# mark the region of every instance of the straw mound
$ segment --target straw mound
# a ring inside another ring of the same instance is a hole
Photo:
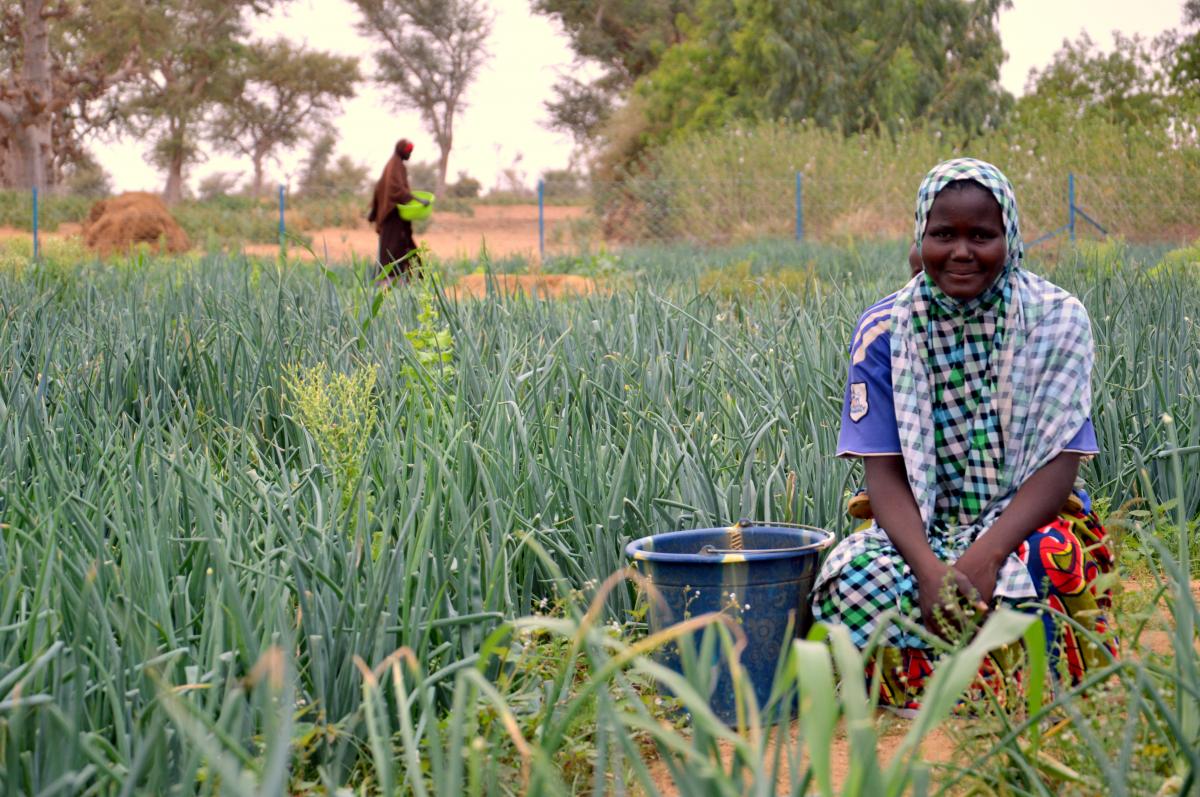
[[[186,234],[171,215],[159,197],[145,192],[128,192],[118,196],[97,202],[91,209],[83,230],[87,246],[104,255],[124,251],[139,243],[158,245],[165,251],[175,253],[186,251],[190,245]]]
[[[496,293],[506,295],[522,292],[547,297],[560,297],[566,295],[585,295],[597,291],[597,283],[589,278],[576,275],[562,274],[495,274],[490,276]],[[462,277],[454,287],[458,296],[482,297],[487,295],[489,276],[482,274],[470,274]]]

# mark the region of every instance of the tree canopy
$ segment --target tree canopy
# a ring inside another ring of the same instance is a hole
[[[200,156],[201,126],[215,106],[232,101],[239,89],[234,67],[240,61],[247,33],[246,14],[264,14],[279,0],[158,0],[139,22],[146,35],[147,47],[137,83],[123,98],[122,107],[128,129],[136,135],[153,140],[152,160],[168,172],[163,198],[170,204],[182,199],[185,167]]]
[[[560,78],[555,87],[556,98],[545,104],[551,116],[550,127],[570,133],[580,144],[596,135],[637,80],[657,67],[664,53],[684,40],[683,28],[697,5],[696,0],[533,0],[532,9],[557,21],[571,42],[572,47],[582,63],[598,67],[600,75],[589,81],[569,75]]]
[[[220,148],[247,156],[254,167],[250,193],[256,197],[262,193],[264,163],[281,148],[294,146],[326,124],[342,100],[353,96],[355,83],[360,79],[357,59],[306,49],[282,40],[271,42],[256,42],[245,49],[239,62],[232,67],[233,90],[228,100],[217,104],[210,134]]]
[[[140,0],[63,0],[0,0],[0,186],[46,189],[60,183],[71,166],[88,164],[82,138],[91,130],[112,121],[103,101],[113,87],[132,77],[141,52],[140,29],[136,23],[143,11]]]
[[[440,152],[436,192],[442,193],[445,187],[450,153],[453,145],[455,119],[466,106],[466,92],[487,57],[486,42],[491,32],[493,19],[483,0],[351,0],[361,13],[359,30],[379,40],[384,46],[376,55],[376,81],[389,90],[391,100],[396,107],[417,110],[432,134]]]
[[[647,135],[652,142],[673,134],[713,129],[737,119],[808,120],[847,132],[884,129],[920,119],[946,123],[971,132],[997,126],[1013,99],[997,84],[1004,55],[995,21],[1004,0],[898,0],[889,4],[863,0],[701,0],[684,42],[668,51],[657,68],[637,82],[636,90],[645,100]]]

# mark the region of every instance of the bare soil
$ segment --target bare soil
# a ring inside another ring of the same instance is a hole
[[[537,205],[477,205],[472,216],[440,211],[435,214],[430,228],[416,235],[417,242],[426,244],[432,252],[442,258],[476,258],[484,247],[492,258],[523,256],[536,263],[539,249],[538,212]],[[362,259],[375,258],[379,240],[373,228],[364,221],[361,226],[346,228],[327,228],[303,231],[312,239],[314,253],[320,258],[332,261],[347,261],[353,256]],[[551,247],[555,231],[585,217],[588,209],[577,206],[546,206],[545,213],[547,247]],[[62,224],[57,231],[40,233],[43,240],[62,239],[81,235],[82,227],[76,224]],[[274,256],[279,248],[273,244],[246,244],[242,249],[248,254]],[[31,237],[29,230],[0,227],[0,240]],[[289,251],[289,256],[310,260],[313,255],[301,248],[293,246]]]
[[[491,258],[522,256],[536,262],[539,250],[538,209],[536,205],[478,205],[470,216],[442,211],[436,212],[428,229],[416,235],[417,244],[424,244],[440,258],[477,258],[484,247]],[[378,238],[373,228],[364,222],[360,228],[330,228],[306,231],[312,240],[315,255],[330,261],[348,260],[353,256],[363,259],[375,258],[378,246]],[[552,228],[586,216],[586,208],[575,206],[547,206],[544,210],[548,236]],[[273,255],[278,249],[274,244],[249,244],[243,248],[247,254]],[[311,254],[294,247],[288,254],[302,258],[311,258]]]

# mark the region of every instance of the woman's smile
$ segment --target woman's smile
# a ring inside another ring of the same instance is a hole
[[[959,300],[973,299],[987,290],[1002,270],[1007,258],[1007,246],[1004,233],[1004,224],[1000,206],[990,192],[974,182],[940,192],[932,205],[920,252],[925,270],[933,281],[946,295]]]

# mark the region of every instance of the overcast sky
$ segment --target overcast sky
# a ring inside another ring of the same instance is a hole
[[[496,13],[489,49],[492,56],[468,94],[469,108],[458,118],[450,165],[451,180],[460,169],[482,181],[486,189],[495,185],[501,170],[514,166],[531,186],[543,170],[566,167],[572,149],[569,137],[545,129],[546,115],[543,103],[550,98],[557,75],[572,68],[572,54],[566,39],[549,19],[530,12],[528,0],[489,0]],[[1182,0],[1015,0],[1012,8],[1000,13],[1000,30],[1007,59],[1001,71],[1001,84],[1016,96],[1023,93],[1029,69],[1046,65],[1066,38],[1074,38],[1084,29],[1103,49],[1111,48],[1113,30],[1152,36],[1181,23]],[[397,137],[408,137],[416,142],[415,160],[436,160],[437,148],[415,112],[395,110],[385,91],[365,81],[333,123],[339,137],[337,152],[369,165],[373,174],[383,167]],[[257,38],[285,37],[318,49],[361,56],[364,75],[373,73],[372,43],[354,32],[355,9],[346,0],[292,0],[284,9],[254,25]],[[164,177],[144,161],[148,147],[143,141],[102,142],[93,148],[99,160],[112,176],[116,190],[161,190]],[[215,155],[190,169],[190,185],[212,172],[250,173],[250,164],[225,155]],[[303,146],[267,168],[270,180],[295,183],[306,150]]]

